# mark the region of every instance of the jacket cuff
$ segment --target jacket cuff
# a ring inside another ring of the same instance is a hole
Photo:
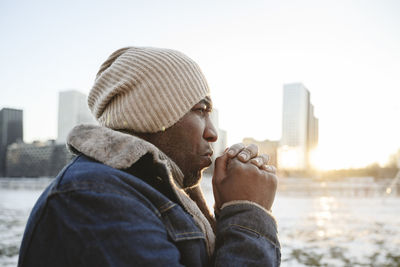
[[[272,214],[266,209],[260,205],[258,203],[246,200],[232,200],[234,201],[230,201],[225,203],[221,206],[221,210],[225,207],[237,204],[242,204],[246,203],[249,204],[254,205],[260,208],[272,216]]]
[[[280,248],[280,245],[277,234],[277,223],[275,219],[269,211],[257,204],[253,202],[247,201],[232,201],[224,204],[221,208],[218,218],[217,225],[217,229],[223,229],[226,227],[230,227],[235,226],[247,230],[264,237],[271,241],[274,245]]]

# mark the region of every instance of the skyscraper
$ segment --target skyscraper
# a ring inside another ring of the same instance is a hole
[[[16,109],[4,108],[0,110],[0,176],[4,176],[6,172],[5,168],[7,147],[11,144],[19,140],[22,141],[23,139],[23,111]]]
[[[59,92],[58,124],[58,132],[57,143],[61,144],[66,142],[66,139],[71,129],[75,126],[82,123],[97,123],[91,113],[86,102],[87,96],[79,91],[73,90],[66,91]]]
[[[290,84],[285,84],[283,90],[283,106],[282,129],[281,147],[279,153],[279,165],[285,168],[302,169],[309,167],[309,154],[310,150],[316,147],[318,142],[318,120],[314,115],[314,107],[310,102],[310,92],[300,83],[294,83]]]

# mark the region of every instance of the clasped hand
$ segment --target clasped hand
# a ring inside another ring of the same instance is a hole
[[[222,155],[216,159],[212,182],[215,201],[215,207],[218,211],[224,203],[236,200],[245,200],[257,203],[266,209],[270,211],[274,200],[277,187],[276,167],[268,165],[269,157],[267,154],[258,155],[258,147],[253,144],[246,146],[241,143],[234,145],[226,150]]]

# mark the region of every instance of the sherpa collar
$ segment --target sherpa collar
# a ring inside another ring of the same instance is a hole
[[[202,192],[200,186],[188,189],[187,190],[192,198],[190,198],[183,188],[183,174],[177,165],[167,156],[154,145],[138,137],[110,129],[105,127],[94,125],[83,125],[75,126],[67,137],[67,147],[74,153],[81,153],[111,167],[118,169],[126,169],[130,167],[142,157],[147,154],[151,154],[155,163],[164,164],[168,170],[169,182],[177,197],[187,212],[191,214],[197,224],[206,236],[206,241],[209,255],[211,256],[214,250],[215,240],[215,235],[212,226],[215,222],[209,211]]]
[[[130,167],[146,154],[152,154],[154,162],[158,163],[165,164],[172,173],[175,183],[177,183],[180,188],[183,188],[183,175],[179,167],[154,145],[138,137],[110,129],[105,127],[93,125],[87,125],[83,124],[75,127],[69,134],[67,140],[67,147],[74,153],[79,152],[96,160],[104,164],[117,169],[126,169]]]

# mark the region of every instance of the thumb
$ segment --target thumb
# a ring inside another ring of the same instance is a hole
[[[224,153],[223,155],[219,157],[215,160],[215,164],[213,178],[213,183],[220,183],[226,176],[227,165],[228,163],[229,157],[227,153]]]

